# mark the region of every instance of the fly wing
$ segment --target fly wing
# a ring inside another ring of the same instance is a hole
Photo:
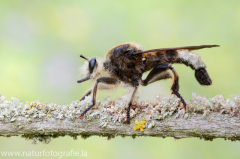
[[[188,50],[196,50],[205,48],[218,47],[220,46],[218,45],[201,45],[199,46],[187,46],[183,47],[169,48],[164,48],[156,49],[148,50],[140,52],[134,53],[132,54],[140,54],[154,52],[162,51],[175,50],[187,49]]]

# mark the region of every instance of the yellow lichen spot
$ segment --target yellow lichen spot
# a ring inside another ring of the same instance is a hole
[[[42,109],[42,105],[39,105],[38,109]]]
[[[49,112],[47,115],[47,118],[52,116],[51,115]]]
[[[36,103],[33,105],[34,107],[38,105],[38,103]]]
[[[34,103],[32,102],[28,102],[27,106],[30,106],[31,103]]]
[[[33,107],[30,107],[32,108],[28,111],[32,111],[33,109]]]
[[[139,122],[137,121],[139,120],[136,120],[133,128],[135,130],[140,130],[141,132],[144,131],[145,125],[146,122],[144,118],[143,119],[143,120]]]

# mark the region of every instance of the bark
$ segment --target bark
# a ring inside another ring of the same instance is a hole
[[[86,138],[93,135],[104,136],[110,139],[116,136],[130,136],[134,138],[138,136],[173,137],[177,139],[195,137],[211,140],[215,138],[222,138],[230,140],[240,140],[239,101],[240,97],[236,95],[232,96],[233,100],[225,99],[221,96],[217,96],[208,100],[204,97],[193,94],[193,98],[187,103],[187,110],[182,109],[180,100],[173,95],[168,97],[162,96],[158,96],[150,101],[140,101],[136,98],[134,103],[130,112],[131,120],[131,124],[123,124],[126,114],[127,101],[123,96],[117,99],[111,100],[107,97],[101,104],[98,100],[96,107],[88,112],[84,120],[77,119],[79,115],[87,106],[91,104],[91,97],[88,97],[82,102],[75,101],[68,105],[59,106],[55,104],[42,103],[38,101],[23,103],[13,97],[12,101],[6,101],[3,96],[0,96],[0,135],[8,137],[13,136],[21,136],[29,139],[33,139],[33,143],[37,143],[41,141],[48,144],[52,138],[68,135],[75,139],[79,136]],[[144,131],[133,130],[136,120],[141,121],[144,117],[146,121]]]

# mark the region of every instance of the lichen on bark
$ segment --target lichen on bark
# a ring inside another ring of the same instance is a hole
[[[127,95],[113,99],[105,97],[103,102],[97,101],[97,104],[86,115],[84,120],[78,119],[82,111],[90,105],[92,100],[90,95],[83,101],[74,101],[69,104],[59,105],[52,103],[44,103],[37,100],[30,102],[23,103],[18,99],[12,97],[10,101],[6,100],[4,96],[0,96],[0,135],[8,137],[13,136],[21,136],[28,139],[32,139],[34,144],[40,142],[48,143],[54,138],[67,135],[71,136],[75,139],[79,136],[86,138],[93,135],[105,136],[109,139],[118,136],[130,136],[134,137],[139,136],[172,137],[177,139],[191,137],[196,137],[203,138],[207,140],[211,140],[215,138],[223,138],[233,140],[240,140],[240,122],[239,118],[240,104],[240,97],[236,95],[232,95],[232,100],[226,99],[219,95],[209,99],[205,97],[197,95],[193,93],[192,98],[187,104],[187,110],[182,109],[180,100],[175,95],[165,96],[158,95],[149,101],[145,100],[141,101],[136,97],[130,111],[131,125],[122,124],[126,117],[126,111],[128,100]],[[141,121],[144,117],[146,121],[144,131],[134,130],[134,126],[135,120]]]

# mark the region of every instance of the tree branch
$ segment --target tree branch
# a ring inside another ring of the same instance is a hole
[[[122,123],[126,118],[126,111],[128,100],[127,95],[113,100],[105,97],[103,102],[98,101],[95,107],[86,113],[85,120],[78,119],[82,111],[86,109],[91,103],[91,96],[89,96],[83,101],[74,101],[68,105],[62,105],[43,103],[37,100],[33,102],[22,103],[19,99],[14,98],[10,101],[5,100],[5,96],[0,96],[0,135],[9,137],[12,136],[21,136],[29,139],[33,139],[33,143],[37,143],[41,141],[48,144],[52,138],[67,135],[71,136],[75,139],[79,136],[86,138],[93,135],[101,136],[105,136],[109,139],[119,135],[123,137],[128,135],[133,137],[140,136],[173,137],[177,139],[183,138],[196,137],[203,138],[207,140],[211,140],[215,138],[223,138],[231,140],[240,140],[240,121],[239,117],[240,103],[240,97],[236,95],[232,95],[232,100],[226,99],[219,95],[208,100],[205,97],[199,96],[193,93],[192,98],[187,104],[187,110],[182,109],[180,100],[175,95],[165,96],[156,96],[152,101],[139,101],[137,96],[130,110],[131,122],[130,126]],[[136,130],[133,129],[136,120],[141,121],[144,117],[146,121],[144,131]]]

